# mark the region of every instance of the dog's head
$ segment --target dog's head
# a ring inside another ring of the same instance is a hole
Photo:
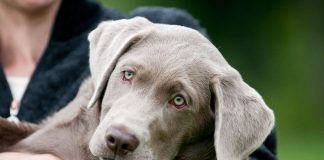
[[[183,145],[196,141],[210,134],[214,134],[216,155],[218,160],[240,160],[245,158],[261,144],[272,129],[274,121],[273,113],[266,105],[259,94],[244,82],[238,72],[230,66],[215,47],[205,38],[196,31],[185,27],[170,25],[154,24],[143,18],[133,18],[135,19],[103,22],[89,35],[90,47],[90,68],[95,89],[94,93],[88,107],[92,106],[96,103],[100,104],[101,110],[100,123],[90,141],[90,150],[95,156],[108,159],[127,159],[131,160],[142,159],[174,159]]]

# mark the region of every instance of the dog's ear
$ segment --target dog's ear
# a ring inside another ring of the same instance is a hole
[[[221,58],[217,60],[218,63],[222,61],[222,65],[217,65],[213,62],[214,67],[212,67],[213,72],[211,77],[210,84],[211,91],[215,97],[215,101],[211,104],[215,113],[215,147],[217,160],[240,160],[247,159],[250,153],[260,146],[270,132],[274,125],[274,116],[272,111],[265,103],[260,95],[252,88],[243,81],[239,73],[226,62],[223,64],[224,59]]]
[[[123,55],[131,46],[143,39],[149,34],[151,30],[150,27],[153,23],[144,18],[137,17],[132,19],[126,20],[127,19],[122,20],[102,22],[98,27],[89,34],[88,39],[90,43],[90,70],[92,79],[94,83],[95,88],[94,93],[88,105],[88,109],[89,108],[94,105],[104,89],[104,88],[108,82],[110,75],[114,69],[119,57]]]

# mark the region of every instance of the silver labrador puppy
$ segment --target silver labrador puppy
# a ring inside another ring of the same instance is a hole
[[[239,73],[229,65],[217,49],[204,37],[196,31],[185,27],[160,24],[154,24],[143,18],[133,18],[135,19],[101,23],[89,36],[90,43],[90,68],[95,89],[88,107],[93,106],[102,96],[100,123],[90,141],[90,149],[92,154],[98,157],[113,159],[143,159],[166,160],[174,159],[178,154],[180,148],[189,143],[194,142],[214,132],[214,143],[216,154],[218,160],[239,160],[246,159],[250,153],[260,146],[273,127],[274,121],[274,114],[267,106],[260,95],[243,81]]]
[[[217,49],[204,37],[196,31],[185,27],[160,24],[154,24],[143,18],[132,18],[134,19],[103,22],[89,35],[90,47],[90,64],[91,78],[83,84],[76,98],[64,109],[56,114],[44,124],[34,128],[22,123],[25,135],[35,132],[9,149],[2,149],[7,145],[13,143],[4,143],[6,138],[12,134],[16,126],[4,127],[10,124],[0,119],[1,134],[1,140],[0,151],[15,151],[39,153],[52,153],[64,159],[75,159],[86,160],[90,159],[121,160],[213,160],[240,160],[247,159],[250,153],[260,146],[270,132],[274,124],[274,115],[257,92],[243,81],[239,73],[229,65]]]

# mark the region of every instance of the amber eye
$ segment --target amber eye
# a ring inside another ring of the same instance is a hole
[[[135,73],[132,71],[124,71],[123,74],[123,79],[124,81],[128,81],[132,79],[134,77]]]

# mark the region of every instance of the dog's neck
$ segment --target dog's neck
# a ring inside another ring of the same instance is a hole
[[[216,154],[214,146],[214,138],[213,133],[212,133],[194,142],[189,143],[182,146],[178,154],[175,158],[174,160],[215,160],[216,158]]]

